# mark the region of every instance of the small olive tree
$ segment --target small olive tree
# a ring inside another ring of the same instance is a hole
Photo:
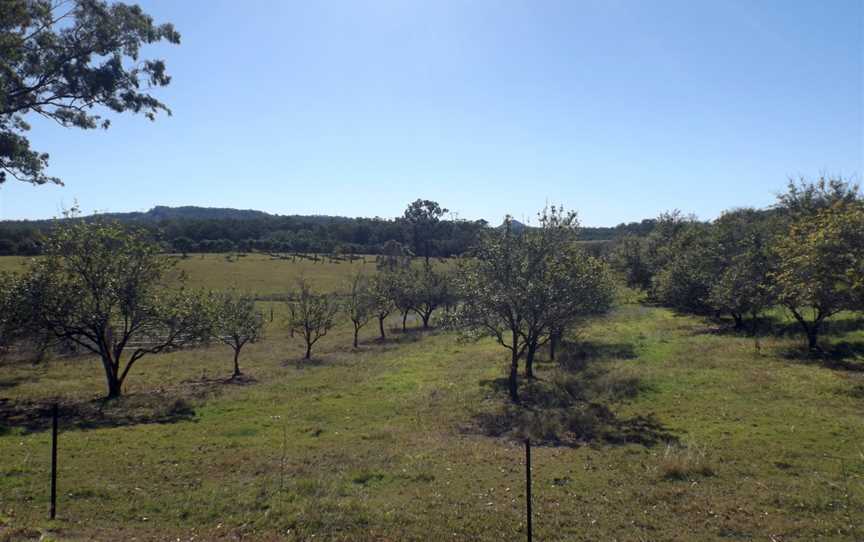
[[[357,349],[358,343],[359,331],[363,327],[375,316],[375,302],[374,293],[371,286],[371,280],[361,272],[357,272],[348,282],[346,286],[344,309],[353,325],[353,347]]]
[[[378,273],[370,282],[370,295],[371,309],[374,316],[378,320],[379,334],[379,339],[382,341],[386,340],[384,322],[394,309],[392,285],[386,273]]]
[[[508,216],[502,228],[486,231],[469,257],[461,262],[455,280],[457,291],[462,301],[457,310],[448,317],[448,324],[460,330],[467,336],[491,336],[510,351],[508,387],[511,400],[518,402],[518,367],[520,358],[526,355],[526,375],[532,376],[530,365],[537,347],[563,331],[564,327],[575,324],[579,318],[605,310],[611,304],[614,287],[604,263],[584,255],[575,245],[576,215],[552,206],[540,213],[540,226],[516,233]]]
[[[163,286],[165,274],[174,261],[159,255],[159,247],[143,230],[127,228],[115,222],[79,223],[58,226],[44,243],[44,256],[33,262],[21,278],[16,301],[25,314],[27,329],[48,332],[60,340],[73,343],[99,356],[105,373],[109,398],[121,396],[123,384],[133,366],[144,356],[167,351],[205,340],[209,337],[211,327],[205,294],[181,288],[170,289]]]
[[[296,333],[301,335],[305,344],[305,352],[304,359],[310,359],[313,345],[334,326],[339,307],[335,297],[331,294],[315,292],[306,280],[302,277],[297,280],[297,284],[288,303],[288,316],[287,323],[292,335]]]
[[[388,281],[392,304],[399,312],[401,316],[402,326],[402,331],[405,332],[407,328],[407,320],[408,316],[417,306],[417,283],[414,270],[409,267],[390,272],[383,273],[384,280]]]
[[[215,294],[211,300],[212,320],[213,324],[212,331],[213,337],[232,348],[234,354],[233,358],[234,366],[232,378],[236,378],[242,375],[239,365],[239,356],[242,349],[246,344],[262,339],[264,327],[264,319],[262,314],[255,306],[254,298],[250,295],[233,292],[225,293]]]
[[[422,268],[411,271],[409,278],[413,286],[411,290],[411,300],[412,310],[421,318],[423,329],[428,329],[433,312],[448,301],[451,295],[451,278],[446,274],[435,271],[430,264],[424,263]]]

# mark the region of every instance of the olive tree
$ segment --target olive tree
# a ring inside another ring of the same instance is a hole
[[[774,269],[775,261],[771,251],[774,235],[772,221],[769,216],[752,209],[740,209],[724,213],[713,224],[717,265],[706,301],[714,310],[732,315],[736,329],[743,329],[746,316],[750,318],[754,334],[759,314],[775,303],[770,273]]]
[[[614,288],[604,263],[586,256],[575,245],[577,222],[575,213],[566,213],[563,209],[552,207],[540,212],[540,227],[526,229],[518,233],[514,230],[512,218],[506,217],[502,227],[484,232],[470,256],[460,262],[455,279],[456,288],[462,302],[448,320],[449,325],[462,331],[465,336],[490,336],[510,351],[508,384],[509,394],[513,401],[519,401],[518,386],[518,361],[532,349],[531,360],[537,347],[583,316],[603,310],[610,305]],[[532,370],[525,368],[530,377]]]
[[[180,288],[172,289],[163,286],[166,272],[174,261],[158,254],[159,247],[143,230],[127,228],[115,222],[88,223],[80,222],[58,226],[43,244],[43,257],[34,261],[21,278],[17,301],[26,311],[27,324],[30,329],[46,331],[60,340],[71,342],[99,356],[105,373],[109,398],[120,397],[124,383],[133,366],[144,356],[167,351],[205,340],[210,336],[210,323],[205,294]]]
[[[334,326],[339,307],[335,297],[331,294],[316,292],[306,280],[300,277],[288,303],[288,313],[287,324],[292,334],[300,334],[305,344],[305,352],[304,359],[310,359],[313,345]]]
[[[246,344],[262,339],[264,327],[264,319],[262,313],[256,308],[254,299],[251,295],[232,292],[215,294],[210,301],[210,306],[212,313],[212,337],[232,348],[234,366],[232,378],[240,377],[239,356],[242,349]]]
[[[160,111],[170,114],[168,107],[145,91],[171,83],[163,61],[139,58],[142,46],[160,42],[179,44],[180,36],[171,24],[157,24],[139,6],[93,0],[4,0],[0,6],[0,185],[9,177],[32,184],[60,183],[59,179],[45,174],[49,156],[32,149],[25,133],[31,128],[25,118],[31,114],[52,120],[61,126],[88,129],[109,127],[109,121],[92,112],[100,106],[114,113],[142,113],[152,121]]]
[[[423,328],[428,329],[433,312],[448,301],[450,294],[450,278],[447,274],[435,271],[430,264],[424,263],[422,268],[413,270],[409,275],[409,279],[413,285],[411,289],[411,303],[413,311],[421,318]]]
[[[357,349],[358,345],[359,330],[363,327],[375,316],[376,302],[369,278],[359,271],[348,281],[344,295],[344,309],[352,323],[353,327],[353,347]]]
[[[384,323],[386,319],[394,309],[392,285],[386,273],[379,273],[372,278],[370,282],[370,296],[371,312],[378,321],[379,333],[379,338],[382,342],[386,339]]]
[[[407,225],[408,235],[413,246],[413,253],[418,256],[423,256],[425,265],[429,265],[433,243],[441,219],[449,210],[441,207],[437,202],[430,200],[417,199],[406,207],[403,217],[403,221]]]
[[[575,213],[566,213],[560,208],[550,207],[539,214],[539,227],[524,233],[528,254],[530,280],[526,282],[527,324],[526,329],[525,378],[533,378],[533,362],[539,346],[559,339],[567,328],[575,326],[580,319],[606,311],[611,305],[614,298],[615,286],[607,265],[599,259],[589,256],[575,243],[578,224]]]
[[[850,202],[839,199],[827,206],[810,213],[800,213],[790,222],[787,233],[780,237],[776,243],[777,269],[772,273],[778,301],[786,307],[805,332],[810,350],[819,350],[818,339],[824,321],[842,310],[862,310],[862,290],[864,267],[864,204],[859,200]]]
[[[407,328],[407,319],[409,314],[414,311],[417,305],[417,284],[414,270],[410,267],[406,267],[392,272],[387,272],[383,273],[384,280],[389,281],[389,289],[393,305],[399,312],[401,316],[402,326],[402,331],[405,332]]]

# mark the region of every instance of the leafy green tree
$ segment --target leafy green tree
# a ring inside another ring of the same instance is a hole
[[[864,204],[860,199],[851,201],[837,197],[829,206],[793,213],[787,232],[778,239],[775,248],[777,263],[776,271],[772,273],[778,301],[788,309],[806,334],[809,350],[819,350],[818,339],[824,321],[842,310],[862,310],[862,289],[864,266]]]
[[[718,265],[707,300],[708,305],[717,311],[729,313],[735,322],[736,329],[743,329],[745,317],[750,316],[754,334],[759,314],[775,303],[770,274],[775,264],[770,248],[774,237],[773,222],[768,214],[751,209],[739,209],[725,213],[713,223]]]
[[[407,225],[409,234],[415,255],[422,255],[427,266],[429,263],[433,244],[441,217],[448,212],[447,208],[442,208],[436,201],[417,199],[408,206],[404,213],[403,219]]]
[[[129,112],[142,113],[152,121],[159,111],[171,114],[166,105],[141,89],[167,86],[170,82],[163,60],[141,60],[139,51],[143,45],[166,41],[177,45],[181,37],[170,23],[158,25],[139,6],[93,0],[74,0],[67,2],[51,0],[3,0],[0,10],[0,184],[8,177],[35,184],[60,183],[58,178],[46,175],[49,156],[32,149],[25,134],[30,128],[24,117],[34,114],[52,120],[65,127],[92,129],[97,127],[108,128],[110,121],[92,112],[95,107],[101,106],[117,113]]]
[[[174,262],[159,255],[157,246],[144,231],[126,228],[116,223],[90,223],[78,222],[58,227],[44,244],[44,256],[33,262],[21,279],[18,303],[27,310],[26,318],[29,328],[46,331],[61,340],[71,342],[99,356],[105,373],[109,398],[120,396],[123,384],[133,366],[144,356],[178,348],[207,339],[211,333],[205,296],[182,289],[172,289],[162,286],[166,271]]]
[[[563,209],[552,206],[539,214],[539,228],[523,232],[529,255],[529,267],[532,278],[526,285],[526,302],[529,309],[527,314],[525,364],[525,378],[533,378],[533,363],[538,347],[563,335],[565,329],[575,326],[580,319],[604,312],[611,306],[615,292],[614,282],[606,264],[599,259],[589,256],[585,250],[576,245],[578,226],[575,213],[566,213]]]
[[[227,292],[213,295],[210,301],[212,328],[212,336],[216,339],[232,348],[234,354],[233,358],[234,366],[232,378],[236,378],[242,375],[239,365],[239,356],[242,349],[246,344],[258,341],[262,338],[264,329],[264,319],[262,313],[256,308],[254,299],[251,295],[234,292]]]
[[[348,282],[344,297],[345,299],[344,307],[347,314],[353,325],[353,347],[357,349],[359,332],[375,315],[376,304],[370,279],[361,272],[356,272]]]
[[[858,185],[839,177],[835,178],[822,176],[813,183],[802,177],[797,180],[790,179],[787,186],[787,192],[777,195],[778,201],[776,207],[786,218],[792,220],[805,216],[811,216],[820,210],[840,204],[849,204],[858,202],[861,198]]]
[[[315,292],[305,278],[300,277],[292,294],[292,299],[288,303],[288,316],[287,323],[292,335],[296,333],[301,335],[306,345],[304,359],[310,359],[313,345],[321,338],[325,336],[335,324],[336,316],[339,310],[339,305],[332,294]]]
[[[412,255],[410,251],[397,241],[390,239],[383,245],[381,253],[376,258],[376,266],[379,271],[386,272],[395,272],[410,267],[411,263]]]
[[[407,319],[409,314],[416,309],[418,302],[418,287],[414,269],[407,267],[398,270],[394,272],[386,272],[381,275],[389,282],[389,289],[393,305],[399,312],[401,316],[403,333],[407,330]]]
[[[627,235],[616,241],[609,259],[612,267],[622,274],[627,285],[632,288],[640,288],[647,291],[651,284],[651,272],[646,257],[646,244],[645,239],[632,235]]]
[[[540,213],[540,227],[523,230],[520,234],[514,231],[512,218],[507,217],[502,228],[485,231],[470,257],[460,262],[455,281],[462,302],[447,323],[467,336],[490,336],[510,351],[508,386],[511,399],[518,402],[518,367],[520,358],[546,341],[565,326],[575,324],[579,318],[604,310],[611,303],[614,286],[604,264],[598,260],[586,256],[575,246],[577,222],[575,214],[553,207]]]
[[[664,263],[658,268],[652,280],[652,297],[663,304],[685,312],[704,313],[712,310],[709,301],[710,289],[718,267],[716,255],[716,245],[709,225],[696,222],[690,222],[680,227],[670,241],[669,245],[660,249]]]
[[[26,335],[29,322],[27,308],[23,303],[24,297],[22,289],[24,283],[18,275],[5,271],[0,273],[0,352],[4,351],[17,340]]]
[[[671,261],[677,257],[673,247],[676,240],[688,227],[696,222],[696,217],[685,215],[680,210],[672,210],[660,214],[654,221],[654,226],[646,239],[644,257],[648,272],[652,280]]]
[[[435,271],[431,265],[425,263],[421,268],[412,270],[408,278],[412,283],[412,309],[421,319],[423,328],[428,329],[433,312],[446,303],[451,295],[451,278],[446,274]]]
[[[188,257],[188,253],[192,251],[195,246],[195,244],[192,240],[187,237],[182,236],[174,239],[172,243],[175,250],[180,252],[184,258]]]
[[[370,300],[372,313],[378,322],[379,332],[379,339],[382,341],[386,340],[384,322],[394,309],[392,286],[390,282],[389,277],[386,273],[379,273],[372,278],[370,282]]]
[[[510,359],[508,385],[510,398],[515,402],[519,402],[518,387],[518,362],[528,346],[525,332],[528,308],[523,289],[530,278],[526,276],[525,261],[526,249],[523,237],[513,231],[512,218],[507,216],[501,228],[484,231],[470,257],[459,262],[456,277],[456,287],[463,299],[462,303],[450,318],[448,325],[461,331],[464,336],[475,337],[492,336],[501,345],[510,351]]]

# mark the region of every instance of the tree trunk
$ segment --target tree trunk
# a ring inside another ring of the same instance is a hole
[[[808,326],[806,330],[808,342],[808,349],[811,351],[819,351],[820,349],[818,345],[818,336],[819,332],[818,323],[814,323],[812,326]]]
[[[793,309],[792,311],[793,315],[806,333],[808,344],[808,349],[811,351],[819,351],[818,342],[819,329],[822,319],[822,314],[820,310],[819,317],[816,318],[812,324],[809,324],[803,316],[798,311]]]
[[[431,317],[431,312],[427,313],[421,313],[422,322],[424,330],[429,328],[429,321]]]
[[[239,355],[240,351],[239,349],[235,349],[234,354],[234,369],[232,377],[232,379],[241,376],[241,372],[239,366]]]
[[[110,399],[117,398],[121,396],[121,387],[122,383],[116,377],[110,377],[108,381],[108,387],[109,391],[107,397]]]
[[[354,331],[353,346],[355,349],[358,348],[358,337],[359,329],[355,324]]]
[[[519,403],[518,386],[518,336],[514,331],[513,336],[512,353],[508,383],[510,399],[515,403]]]
[[[731,314],[734,320],[734,328],[735,330],[739,330],[743,329],[743,315],[739,313],[737,313],[733,311]]]
[[[107,398],[110,399],[120,397],[122,393],[122,383],[118,377],[117,372],[114,368],[113,361],[103,357],[102,361],[105,372],[108,389],[108,393]]]
[[[409,311],[408,312],[407,310],[403,312],[402,325],[402,329],[403,333],[407,331],[406,325],[408,313]]]
[[[384,321],[386,317],[383,317],[379,316],[378,319],[379,324],[380,340],[382,341],[386,340],[385,332],[384,327]]]
[[[534,379],[533,367],[534,355],[535,357],[537,346],[537,340],[533,340],[529,342],[528,347],[526,351],[525,364],[525,368],[524,375],[526,379]]]
[[[304,358],[304,359],[308,359],[307,360],[311,358],[311,350],[312,346],[311,343],[307,342],[305,355]]]
[[[551,362],[555,360],[556,349],[559,338],[559,333],[556,331],[551,335],[549,343],[549,356]]]

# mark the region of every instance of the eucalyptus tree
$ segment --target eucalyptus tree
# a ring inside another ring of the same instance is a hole
[[[232,378],[236,378],[242,375],[239,365],[239,356],[241,351],[246,344],[258,341],[263,337],[264,325],[264,319],[262,313],[256,308],[254,297],[248,294],[240,294],[236,292],[226,292],[213,295],[210,301],[210,308],[212,312],[212,336],[219,341],[231,347],[233,351],[233,360],[234,366]]]
[[[448,209],[441,207],[437,201],[418,199],[408,205],[402,217],[407,226],[409,237],[413,246],[414,254],[418,256],[422,255],[427,266],[429,263],[432,250],[432,246],[441,217],[447,213]]]
[[[167,86],[170,82],[164,61],[140,59],[141,46],[161,42],[178,44],[181,37],[171,24],[157,24],[139,6],[93,0],[3,0],[0,10],[0,184],[9,177],[34,184],[61,183],[60,179],[45,174],[50,155],[32,149],[26,133],[31,129],[25,117],[34,114],[53,121],[62,126],[86,129],[108,128],[110,121],[92,112],[100,106],[115,113],[142,113],[152,121],[159,112],[170,114],[168,107],[142,89]]]
[[[144,356],[167,351],[206,340],[210,336],[211,323],[205,294],[198,292],[191,292],[182,287],[171,289],[164,286],[167,271],[175,261],[159,255],[159,247],[144,230],[128,228],[113,222],[88,223],[78,222],[57,227],[43,244],[43,256],[33,262],[21,278],[16,303],[24,311],[28,329],[47,332],[60,340],[71,342],[99,356],[105,373],[109,398],[121,396],[123,385],[133,366]]]
[[[327,293],[320,293],[315,291],[304,277],[297,278],[295,290],[291,293],[291,299],[288,303],[288,311],[287,324],[292,335],[298,334],[303,338],[305,345],[305,359],[311,359],[312,348],[319,339],[325,336],[335,324],[336,316],[339,311],[339,305],[334,295]]]

